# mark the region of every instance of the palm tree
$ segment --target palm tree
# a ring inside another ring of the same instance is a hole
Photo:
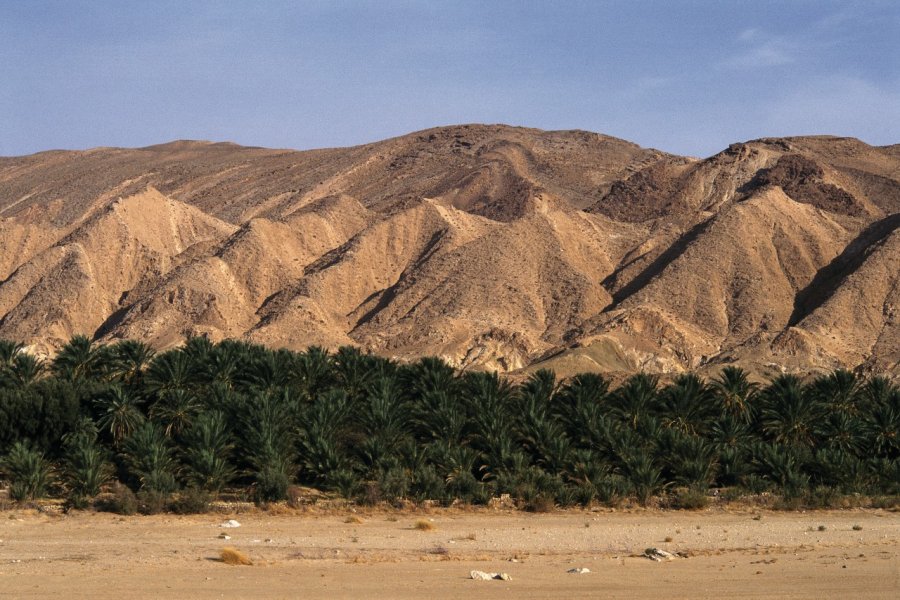
[[[298,443],[303,476],[310,482],[330,486],[334,484],[333,476],[337,473],[351,473],[353,467],[344,448],[344,440],[351,413],[350,402],[344,390],[332,389],[318,397],[316,401],[304,409],[298,434]]]
[[[862,449],[864,442],[864,434],[863,423],[853,413],[842,410],[830,412],[819,427],[820,436],[823,444],[826,448],[838,450],[856,455]]]
[[[405,369],[402,376],[403,380],[416,399],[428,394],[442,393],[451,394],[458,389],[460,382],[455,369],[439,357],[424,357]]]
[[[186,478],[188,483],[206,491],[217,493],[232,480],[236,472],[230,463],[230,455],[233,448],[224,415],[220,412],[208,412],[199,416],[184,432],[182,438],[183,455],[186,468]]]
[[[150,394],[158,397],[166,392],[177,389],[189,389],[197,383],[198,375],[196,363],[189,354],[182,350],[170,350],[155,357],[150,364],[144,376],[145,388]]]
[[[24,345],[20,343],[2,339],[0,339],[0,368],[4,367],[11,367],[14,359],[18,354],[24,350]]]
[[[837,412],[852,416],[859,413],[859,404],[861,397],[859,382],[857,378],[853,373],[846,370],[837,370],[830,374],[819,377],[812,383],[810,392],[816,396],[819,403],[826,407],[829,412]]]
[[[636,430],[640,423],[654,412],[657,402],[657,395],[658,377],[642,373],[638,373],[628,378],[611,396],[611,402],[614,414],[621,420]]]
[[[458,395],[449,390],[430,390],[422,393],[412,409],[412,419],[419,434],[419,438],[425,441],[443,442],[449,445],[462,444],[468,436],[469,424],[464,405]]]
[[[103,394],[99,396],[95,402],[96,409],[98,414],[98,425],[100,429],[108,431],[111,436],[116,447],[126,438],[132,434],[144,421],[144,416],[139,407],[137,400],[122,387],[118,385],[113,385]]]
[[[263,393],[274,393],[288,386],[291,377],[292,367],[286,359],[285,355],[268,350],[264,350],[254,354],[246,367],[239,377],[242,389]]]
[[[659,412],[661,423],[664,427],[674,429],[687,434],[700,434],[705,433],[715,414],[713,399],[713,390],[709,387],[695,374],[682,374],[677,377],[674,383],[663,389],[660,396],[660,405]]]
[[[20,502],[26,500],[43,497],[54,478],[54,474],[51,464],[45,459],[43,454],[26,446],[22,441],[15,443],[8,453],[0,462],[0,469],[10,481],[9,494],[12,499]]]
[[[177,470],[177,464],[170,441],[158,427],[150,422],[143,422],[125,441],[123,447],[130,473],[140,481],[141,487],[150,491],[167,494],[175,490],[177,486],[175,475]]]
[[[471,445],[486,455],[487,464],[494,469],[509,453],[514,445],[513,441],[516,425],[511,409],[513,394],[513,389],[509,382],[499,377],[496,373],[472,372],[465,374],[463,384],[463,395],[472,432]]]
[[[809,477],[804,471],[804,457],[802,451],[797,446],[767,443],[759,443],[753,449],[753,461],[760,474],[778,484],[785,494],[790,497],[794,497],[808,487]]]
[[[800,379],[792,375],[781,375],[774,380],[762,392],[759,422],[763,431],[769,438],[778,443],[792,445],[813,445],[816,439],[816,431],[823,413],[822,408],[816,396],[804,388]]]
[[[551,399],[556,387],[552,373],[542,370],[535,374],[519,391],[520,406],[517,411],[519,419],[519,436],[521,444],[530,452],[535,463],[552,472],[557,473],[562,471],[568,463],[572,448],[561,422],[553,417],[550,412]]]
[[[194,418],[201,411],[201,404],[193,392],[188,390],[178,388],[165,391],[157,401],[150,407],[150,417],[165,426],[165,434],[170,437],[176,437],[191,424]]]
[[[714,479],[717,471],[717,458],[714,446],[703,438],[692,435],[687,435],[676,430],[670,430],[668,448],[662,455],[671,474],[671,478],[675,483],[689,487],[695,490],[705,491]]]
[[[591,373],[577,375],[567,382],[554,397],[554,415],[564,425],[567,435],[577,447],[589,449],[600,452],[607,457],[611,457],[610,430],[611,424],[607,417],[609,410],[609,382],[600,375]]]
[[[891,459],[900,458],[900,394],[895,388],[890,396],[881,403],[874,406],[870,414],[863,420],[862,427],[866,442],[865,446],[876,456]]]
[[[352,402],[360,401],[374,376],[372,360],[354,347],[342,346],[332,358],[336,378],[339,386],[345,391]]]
[[[15,355],[8,370],[8,376],[15,386],[21,389],[30,386],[39,380],[44,372],[45,366],[42,360],[30,354],[22,352]]]
[[[131,388],[139,388],[142,382],[144,372],[155,356],[155,351],[148,345],[142,342],[134,340],[123,340],[110,347],[109,352],[111,356],[111,373],[113,377]]]
[[[736,366],[726,366],[718,376],[714,378],[711,384],[723,413],[744,419],[748,419],[750,415],[750,406],[758,391],[758,384],[749,381],[747,372]]]
[[[247,404],[243,414],[240,429],[236,430],[239,445],[255,483],[257,499],[261,501],[277,501],[285,498],[294,468],[296,453],[294,445],[296,405],[287,389],[280,393],[262,393],[252,396]]]
[[[218,385],[231,390],[239,380],[249,361],[249,353],[246,345],[230,341],[224,341],[216,346],[204,357],[202,382],[207,385]]]
[[[649,454],[640,452],[626,463],[626,475],[634,490],[640,504],[646,506],[652,496],[661,490],[664,486],[662,471],[654,462]]]
[[[304,353],[300,354],[294,364],[294,381],[301,393],[301,399],[305,402],[312,402],[316,397],[334,384],[335,378],[328,351],[318,346],[309,346]]]
[[[12,384],[16,386],[15,379],[12,375],[12,372],[16,358],[22,354],[24,347],[22,344],[6,340],[0,339],[0,387]]]
[[[64,463],[64,472],[66,481],[72,493],[75,498],[91,498],[97,496],[100,492],[102,485],[109,481],[112,475],[112,468],[106,459],[104,450],[97,441],[96,431],[83,431],[67,439],[66,444],[66,457]]]
[[[410,406],[404,397],[399,378],[381,375],[370,386],[364,404],[361,408],[359,420],[365,438],[360,448],[360,454],[371,469],[384,468],[397,461],[397,453],[403,442],[407,439],[410,421]]]
[[[524,396],[529,396],[548,405],[552,402],[554,396],[559,388],[554,371],[547,369],[540,369],[530,375],[528,379],[520,386],[520,393]]]
[[[79,383],[91,378],[102,377],[103,369],[108,363],[107,358],[108,354],[105,347],[95,345],[89,338],[83,335],[75,335],[60,350],[52,361],[51,368],[54,375],[72,382]]]

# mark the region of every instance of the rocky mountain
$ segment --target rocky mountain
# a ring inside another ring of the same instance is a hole
[[[753,140],[702,160],[671,155],[603,135],[579,131],[544,131],[503,126],[469,125],[433,129],[359,147],[299,152],[185,141],[136,149],[103,148],[0,158],[0,335],[49,354],[76,332],[104,341],[136,337],[163,348],[195,335],[240,338],[278,347],[357,345],[399,359],[436,354],[461,367],[513,370],[551,367],[563,374],[584,370],[674,372],[736,363],[761,373],[782,368],[801,371],[848,367],[900,374],[900,149],[829,136]]]

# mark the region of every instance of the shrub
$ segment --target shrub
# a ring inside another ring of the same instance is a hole
[[[553,511],[556,505],[553,497],[543,493],[539,493],[524,502],[524,509],[529,512],[540,513],[545,513]]]
[[[232,547],[225,547],[220,552],[220,560],[226,564],[240,566],[238,565],[248,566],[253,564],[252,560],[244,553]]]
[[[138,509],[141,514],[148,515],[153,515],[165,512],[169,497],[167,493],[155,489],[145,488],[138,492],[136,496],[138,504]]]
[[[421,531],[431,531],[435,529],[435,525],[430,521],[422,519],[415,522],[414,529]]]
[[[98,501],[95,505],[99,510],[124,515],[132,515],[137,513],[139,504],[137,497],[131,489],[124,485],[117,482],[111,491],[110,495]]]
[[[444,487],[444,482],[431,465],[417,468],[413,473],[411,484],[411,492],[416,501],[421,503],[426,500],[437,500],[442,496]]]
[[[685,488],[677,491],[674,500],[674,507],[683,510],[700,510],[706,508],[709,503],[709,499],[705,492],[696,488]]]
[[[332,473],[328,477],[328,482],[329,488],[335,491],[347,500],[354,498],[360,488],[360,482],[356,473],[349,469],[341,469]]]
[[[276,465],[265,467],[255,474],[255,486],[254,493],[255,501],[260,504],[270,502],[276,502],[288,499],[288,490],[291,484],[290,479],[283,469]]]
[[[201,489],[196,487],[189,487],[179,493],[169,504],[169,510],[177,514],[199,514],[207,512],[209,508],[210,497],[208,493]]]

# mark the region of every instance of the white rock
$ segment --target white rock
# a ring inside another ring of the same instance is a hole
[[[241,524],[237,521],[233,519],[231,519],[221,524],[220,527],[225,528],[237,528],[241,526]]]
[[[591,572],[589,568],[572,568],[567,571],[567,573],[574,574],[587,574]]]
[[[224,533],[220,533],[218,537],[219,539],[228,540],[232,537]]]
[[[671,560],[675,557],[673,554],[661,549],[651,547],[645,550],[644,555],[648,558],[657,562],[664,560]]]
[[[475,570],[474,570],[469,573],[472,580],[496,580],[511,581],[512,578],[506,573],[491,573]]]

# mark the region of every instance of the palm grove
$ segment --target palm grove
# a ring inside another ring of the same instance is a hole
[[[405,365],[345,347],[331,354],[315,346],[300,354],[228,340],[215,345],[201,338],[190,339],[183,347],[158,354],[142,342],[128,341],[102,346],[76,336],[47,364],[9,342],[0,342],[0,464],[11,498],[21,502],[51,494],[65,495],[73,506],[87,506],[111,488],[135,498],[136,506],[177,507],[178,498],[201,498],[200,504],[226,491],[262,502],[285,500],[295,482],[364,502],[400,500],[481,503],[505,493],[525,507],[637,501],[689,507],[703,505],[710,487],[723,490],[728,497],[765,493],[806,504],[852,495],[880,498],[900,494],[900,389],[883,376],[864,379],[842,370],[808,381],[786,374],[758,387],[739,368],[727,367],[710,382],[688,373],[663,386],[653,375],[636,374],[614,389],[602,375],[582,374],[563,381],[543,369],[517,385],[491,372],[459,372],[435,357]]]

